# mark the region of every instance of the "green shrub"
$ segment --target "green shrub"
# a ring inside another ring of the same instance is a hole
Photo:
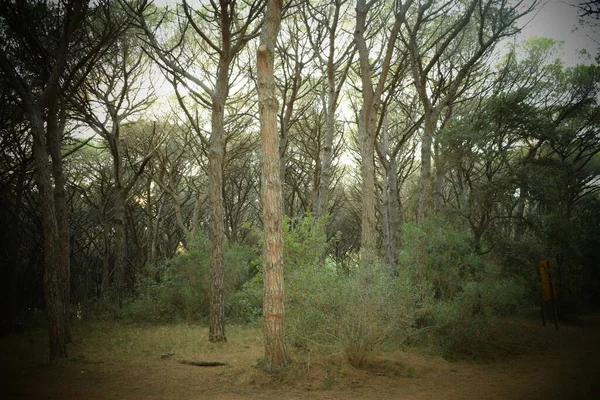
[[[423,224],[407,223],[403,226],[403,246],[399,253],[399,265],[401,270],[413,276],[416,281],[432,284],[437,297],[441,299],[450,299],[460,291],[463,283],[471,279],[483,270],[484,266],[483,257],[473,252],[471,238],[458,224],[435,217],[426,220]]]
[[[290,291],[294,290],[290,285],[289,278],[298,271],[304,271],[317,265],[325,252],[327,245],[325,230],[326,219],[316,220],[310,214],[301,218],[284,218],[284,263],[287,297],[289,302]],[[245,323],[256,323],[262,315],[263,289],[262,256],[253,260],[251,269],[253,277],[240,286],[240,290],[232,294],[226,306],[228,316],[235,321]],[[261,233],[257,231],[257,236],[262,237]],[[306,277],[310,279],[311,275]]]
[[[352,266],[349,273],[341,273],[335,264],[331,262],[321,265],[315,265],[294,271],[289,277],[287,289],[287,329],[289,341],[297,348],[312,351],[342,351],[353,366],[362,366],[376,349],[385,342],[390,340],[396,343],[403,341],[410,335],[413,323],[419,314],[425,312],[431,305],[431,291],[424,286],[414,284],[408,277],[398,278],[390,277],[387,266],[378,261],[366,268],[356,265]]]
[[[125,317],[137,322],[153,323],[196,322],[206,318],[209,312],[210,290],[210,250],[208,241],[199,236],[190,244],[188,252],[179,254],[155,267],[149,267],[144,277],[139,278],[136,284],[136,295],[125,305],[123,313]],[[225,299],[227,304],[231,296],[255,273],[253,263],[256,258],[256,253],[252,248],[236,245],[226,245],[224,251],[225,277]]]
[[[451,358],[466,356],[485,358],[492,354],[494,339],[502,324],[498,322],[503,317],[518,314],[526,308],[526,290],[523,282],[515,279],[505,278],[493,274],[481,281],[471,281],[464,284],[461,292],[452,299],[438,302],[434,310],[432,323],[436,328],[433,332],[432,338],[443,354]]]
[[[260,271],[243,284],[239,290],[231,294],[226,305],[226,315],[232,320],[239,323],[251,324],[255,324],[259,323],[262,315],[263,289],[263,284],[262,271]]]

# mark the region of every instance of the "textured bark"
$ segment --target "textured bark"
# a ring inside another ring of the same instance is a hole
[[[331,171],[333,143],[335,132],[335,111],[336,107],[335,92],[335,88],[332,81],[328,83],[327,110],[325,132],[323,144],[321,151],[319,166],[320,168],[320,173],[318,189],[314,211],[315,217],[320,218],[328,214],[328,208],[331,180]]]
[[[375,187],[374,146],[376,131],[376,114],[378,110],[378,100],[375,95],[371,78],[371,70],[368,50],[365,39],[366,17],[370,6],[359,0],[356,9],[356,22],[355,39],[359,56],[362,87],[363,105],[359,117],[359,140],[361,159],[361,176],[362,180],[361,203],[361,253],[373,253],[376,248],[376,212],[375,208],[376,194]]]
[[[122,307],[125,291],[125,265],[126,261],[125,222],[125,204],[123,189],[120,182],[120,178],[117,178],[118,180],[114,189],[113,204],[113,213],[112,224],[114,232],[114,278],[117,300],[120,308]]]
[[[227,75],[221,83],[219,99],[213,100],[212,119],[212,128],[210,140],[208,173],[209,183],[209,201],[211,212],[210,216],[211,268],[211,286],[209,332],[209,342],[226,342],[224,315],[224,270],[223,247],[224,228],[223,217],[223,179],[222,168],[224,155],[223,126],[223,118],[224,106],[228,85]]]
[[[362,215],[361,224],[361,251],[365,250],[366,252],[371,253],[375,252],[377,240],[376,231],[376,202],[375,171],[374,161],[375,143],[374,121],[366,121],[365,112],[363,108],[361,122],[359,125],[359,130],[361,157],[361,175],[362,181],[361,204]]]
[[[283,230],[281,170],[279,152],[279,136],[277,130],[277,117],[278,103],[275,90],[274,69],[274,56],[276,41],[280,26],[282,0],[269,0],[257,55],[257,88],[259,99],[259,109],[262,155],[262,165],[261,188],[264,232],[263,261],[264,286],[263,291],[263,325],[265,341],[265,368],[269,370],[281,368],[289,362],[284,340],[285,317],[283,259]]]
[[[30,109],[30,119],[33,138],[33,145],[36,185],[38,190],[43,232],[44,232],[44,290],[48,323],[50,351],[50,361],[54,362],[57,358],[67,358],[68,324],[68,319],[65,313],[67,300],[64,296],[65,290],[65,282],[69,280],[68,271],[68,265],[61,265],[61,261],[65,258],[59,253],[67,247],[61,245],[60,231],[58,219],[61,214],[57,211],[53,183],[52,171],[57,170],[51,166],[45,129],[41,110]]]
[[[10,243],[6,276],[7,276],[6,289],[5,295],[6,301],[3,316],[3,324],[4,332],[12,332],[15,326],[17,310],[17,299],[18,273],[21,263],[21,214],[25,175],[27,171],[27,166],[24,162],[19,170],[14,192],[15,196],[14,204],[10,213],[10,225],[9,229],[10,235],[9,239]]]
[[[423,134],[421,142],[421,167],[420,176],[421,174],[418,214],[418,222],[422,223],[427,216],[433,211],[434,205],[432,172],[431,174],[432,164],[432,146],[434,130],[434,120],[430,112],[426,111]]]
[[[396,41],[407,11],[413,1],[409,0],[404,4],[399,4],[399,8],[395,10],[394,23],[388,37],[383,56],[379,78],[375,86],[372,81],[371,59],[365,37],[367,21],[367,15],[374,2],[367,3],[363,0],[358,0],[356,8],[356,18],[355,41],[359,58],[363,105],[359,118],[359,134],[361,151],[362,201],[361,251],[364,265],[369,265],[372,256],[376,254],[377,235],[376,228],[376,200],[374,156],[379,116],[381,109],[381,99],[386,85]]]
[[[382,210],[383,240],[384,252],[389,271],[391,276],[398,276],[398,271],[397,259],[398,255],[398,231],[400,230],[398,188],[398,179],[397,175],[398,171],[396,156],[390,154],[389,147],[389,133],[387,120],[387,116],[384,120],[382,128],[383,134],[383,147],[380,156],[383,169],[383,185]]]
[[[341,56],[336,61],[336,49],[340,50],[336,43],[336,36],[339,32],[338,26],[340,21],[340,13],[343,2],[337,1],[332,3],[333,11],[331,23],[328,27],[328,51],[327,58],[321,62],[326,62],[327,90],[325,109],[325,133],[321,149],[319,163],[320,169],[318,179],[318,185],[316,199],[314,209],[314,215],[318,218],[322,217],[328,214],[329,210],[329,201],[331,189],[332,159],[334,141],[336,126],[335,114],[337,109],[339,96],[343,85],[348,75],[349,68],[352,64],[356,48],[353,46],[351,50],[345,50]],[[341,70],[335,70],[342,65]],[[325,21],[330,21],[328,16]],[[319,53],[319,48],[314,50]]]
[[[441,211],[444,205],[444,195],[446,171],[446,165],[443,152],[440,147],[439,142],[436,141],[434,148],[435,148],[434,158],[435,166],[435,175],[433,187],[434,193],[433,192],[434,200],[434,210],[436,213]]]
[[[109,283],[110,277],[110,252],[109,248],[107,228],[104,228],[104,242],[102,258],[103,265],[102,270],[102,274],[101,291],[102,295],[107,295],[108,293],[110,282]]]

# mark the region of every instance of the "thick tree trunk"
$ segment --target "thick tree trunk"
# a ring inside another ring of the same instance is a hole
[[[66,313],[65,283],[69,280],[69,266],[64,264],[66,258],[60,254],[69,244],[62,244],[60,235],[61,227],[58,218],[62,217],[56,206],[56,197],[53,185],[61,184],[62,180],[55,180],[52,173],[62,166],[54,166],[50,163],[47,139],[41,110],[38,112],[31,112],[30,119],[33,138],[33,147],[36,183],[38,190],[44,240],[44,290],[49,333],[50,355],[50,361],[53,362],[58,359],[67,357],[67,344],[69,331],[68,326],[68,317]],[[52,157],[52,162],[56,161]]]
[[[56,213],[58,244],[57,262],[61,271],[59,277],[59,281],[64,310],[63,314],[65,335],[65,339],[68,343],[72,340],[69,322],[70,308],[70,240],[68,218],[68,209],[66,191],[65,193],[66,180],[63,170],[63,160],[61,148],[62,135],[64,131],[64,126],[65,120],[59,116],[58,103],[56,102],[51,104],[47,111],[46,134],[48,148],[51,159],[54,199],[54,205]]]
[[[223,219],[223,177],[222,168],[224,156],[224,129],[223,124],[225,99],[227,94],[227,77],[220,89],[220,98],[213,99],[212,118],[212,130],[210,138],[209,161],[209,198],[211,213],[210,217],[211,267],[211,285],[209,331],[209,342],[226,342],[224,315],[224,270],[223,247],[224,226]]]
[[[259,112],[261,132],[262,158],[262,166],[261,187],[264,231],[263,260],[264,287],[263,292],[263,324],[265,340],[265,368],[269,370],[281,368],[289,362],[284,340],[284,323],[285,315],[284,294],[283,249],[282,179],[279,152],[279,136],[277,130],[277,117],[278,103],[275,91],[274,68],[274,56],[276,41],[280,26],[282,0],[269,0],[257,55],[257,89],[259,97]]]
[[[361,234],[361,252],[369,257],[373,256],[376,250],[376,204],[377,198],[376,194],[375,179],[374,154],[375,150],[375,134],[369,131],[375,128],[374,121],[368,121],[369,114],[375,114],[372,111],[368,113],[363,109],[361,113],[361,120],[359,124],[360,145],[361,155],[361,174],[362,182],[361,203],[362,207]]]

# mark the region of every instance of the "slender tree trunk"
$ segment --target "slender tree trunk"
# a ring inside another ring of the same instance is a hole
[[[375,144],[377,133],[378,116],[382,96],[388,76],[396,42],[406,11],[412,0],[408,1],[395,10],[394,24],[389,34],[384,53],[378,81],[374,87],[371,77],[372,73],[371,62],[365,36],[367,21],[367,15],[374,2],[367,2],[363,0],[358,0],[356,4],[356,27],[354,35],[359,59],[363,104],[359,119],[359,132],[361,152],[362,200],[361,253],[361,263],[366,266],[370,265],[372,259],[376,254],[377,249],[376,222],[376,196],[374,158]]]
[[[113,208],[114,249],[114,260],[115,286],[119,307],[122,307],[125,293],[125,268],[126,258],[125,253],[126,249],[125,240],[125,205],[123,193],[123,189],[119,181],[114,187]]]
[[[318,193],[315,210],[315,217],[320,218],[324,216],[328,213],[328,207],[331,179],[331,170],[333,143],[335,132],[335,110],[336,106],[335,93],[335,85],[333,81],[333,73],[330,73],[331,76],[328,80],[328,89],[326,119],[325,134],[320,157],[320,173]]]
[[[223,124],[225,99],[227,95],[227,78],[221,84],[218,99],[213,99],[212,118],[212,129],[210,138],[209,161],[209,198],[211,213],[210,217],[211,267],[211,286],[209,332],[209,342],[226,342],[224,315],[224,270],[223,247],[224,228],[223,217],[223,177],[222,168],[224,156],[224,129]]]
[[[264,284],[263,293],[263,324],[265,340],[265,368],[269,370],[281,368],[289,362],[284,340],[284,323],[285,315],[284,294],[283,249],[282,179],[279,152],[279,136],[277,130],[277,119],[278,103],[275,91],[274,68],[274,55],[276,42],[280,26],[282,0],[269,0],[257,55],[257,88],[259,99],[259,112],[261,132],[262,160],[262,169],[261,186],[264,230],[263,261]]]
[[[64,310],[63,312],[65,339],[67,343],[72,340],[69,322],[70,308],[70,239],[68,219],[68,209],[66,191],[65,192],[66,180],[63,170],[63,160],[61,148],[62,135],[64,131],[65,118],[59,114],[58,101],[51,104],[47,111],[46,132],[46,139],[51,161],[53,185],[54,203],[56,215],[58,243],[57,263],[61,271],[59,275],[59,281]]]
[[[434,208],[435,212],[439,212],[442,210],[444,203],[445,172],[445,164],[441,148],[436,140],[435,149],[435,170],[434,193]]]
[[[397,199],[397,164],[394,155],[390,154],[389,131],[388,120],[387,115],[384,115],[382,127],[382,146],[378,148],[379,159],[382,167],[383,181],[381,218],[382,222],[384,252],[390,275],[397,276],[397,236],[398,224],[397,219],[398,212],[397,208],[398,204]]]
[[[153,244],[155,234],[154,231],[154,227],[152,215],[152,179],[153,178],[149,177],[147,182],[146,189],[146,215],[147,217],[146,222],[147,236],[146,243],[146,247],[147,261],[148,265],[153,266],[155,262],[155,258],[156,254]]]
[[[68,280],[68,266],[59,264],[65,259],[60,254],[62,247],[60,241],[58,214],[56,207],[53,185],[60,183],[53,180],[52,174],[53,168],[49,160],[49,152],[42,113],[40,109],[39,112],[30,112],[30,118],[33,140],[33,147],[35,171],[35,178],[39,196],[40,209],[42,217],[42,227],[44,235],[44,290],[49,333],[50,353],[50,361],[53,362],[58,359],[67,357],[68,326],[68,319],[66,315],[64,282]]]
[[[527,192],[528,188],[526,183],[522,183],[520,187],[520,191],[516,209],[516,213],[515,218],[516,222],[515,226],[514,239],[516,242],[520,241],[522,237],[525,232],[525,224],[524,222],[525,208],[527,197]]]
[[[431,112],[426,111],[425,116],[424,129],[421,144],[421,166],[420,187],[418,217],[418,222],[422,223],[428,215],[430,215],[434,207],[432,172],[431,174],[432,162],[432,142],[435,122]]]
[[[103,296],[107,296],[109,291],[110,283],[110,247],[108,241],[108,233],[105,231],[104,245],[102,258],[103,266],[102,272],[101,293]]]
[[[10,241],[10,245],[8,257],[6,291],[6,307],[4,311],[3,325],[5,332],[13,332],[16,318],[17,304],[17,299],[18,273],[21,263],[20,251],[21,253],[21,214],[25,175],[27,170],[27,165],[23,163],[19,170],[15,190],[15,200],[11,218],[9,232],[11,232]]]

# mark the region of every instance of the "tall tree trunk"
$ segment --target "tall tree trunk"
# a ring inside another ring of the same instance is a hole
[[[280,26],[282,0],[269,0],[260,38],[260,43],[257,53],[257,90],[259,98],[259,112],[261,133],[262,165],[261,187],[264,231],[263,260],[264,285],[263,292],[263,325],[265,340],[265,368],[269,370],[281,368],[289,362],[284,340],[284,322],[285,316],[283,260],[283,227],[281,170],[279,152],[279,136],[277,130],[277,117],[278,103],[275,91],[274,66],[274,57],[276,42]]]
[[[320,218],[324,216],[328,213],[328,207],[331,179],[331,170],[333,143],[335,132],[335,113],[336,105],[335,84],[333,80],[333,72],[329,72],[327,101],[325,134],[320,157],[320,172],[318,192],[316,201],[315,212],[315,217]]]
[[[153,246],[154,238],[155,234],[154,229],[154,225],[152,215],[152,177],[148,177],[146,188],[146,231],[147,229],[146,247],[147,261],[148,265],[153,266],[155,262],[156,252],[155,246]]]
[[[419,201],[418,214],[418,222],[422,223],[427,216],[430,215],[434,207],[432,172],[431,174],[432,162],[432,143],[434,131],[435,121],[431,112],[427,111],[425,113],[424,129],[421,144],[421,168]]]
[[[54,195],[54,205],[56,213],[58,244],[57,262],[61,271],[59,280],[64,309],[63,314],[64,323],[65,339],[68,343],[72,340],[69,322],[70,308],[70,240],[68,218],[68,211],[67,198],[65,189],[66,183],[66,179],[64,175],[61,145],[64,128],[65,120],[63,115],[59,115],[58,100],[51,104],[47,111],[46,134],[48,148],[51,160]]]
[[[434,208],[435,212],[440,212],[444,205],[444,198],[445,176],[445,166],[446,168],[443,153],[437,140],[434,147],[435,149],[435,169],[434,192]]]
[[[209,198],[211,213],[210,217],[211,267],[211,285],[209,331],[209,342],[226,342],[224,315],[224,270],[223,247],[224,228],[223,215],[223,177],[222,168],[224,156],[224,128],[223,124],[225,99],[227,95],[228,78],[226,76],[220,85],[217,98],[213,99],[212,116],[212,129],[210,138],[209,161]]]
[[[104,226],[104,242],[102,258],[102,266],[103,264],[102,273],[101,292],[102,296],[107,296],[109,291],[110,283],[110,248],[108,234],[108,229]]]
[[[516,242],[520,241],[525,232],[525,224],[524,219],[527,196],[528,186],[526,182],[523,182],[520,187],[519,197],[517,203],[515,219],[516,222],[515,226],[514,239]]]
[[[125,253],[126,249],[125,238],[125,205],[123,189],[119,181],[117,181],[114,188],[113,207],[113,218],[114,240],[114,268],[115,286],[119,308],[122,307],[125,293],[125,269],[126,257]]]
[[[389,270],[391,276],[398,276],[398,264],[397,260],[398,254],[398,232],[400,224],[399,219],[399,207],[397,175],[398,171],[396,157],[390,154],[389,147],[389,134],[387,121],[387,117],[385,117],[382,128],[383,138],[383,147],[380,155],[383,159],[381,163],[383,167],[383,198],[382,217],[383,233],[384,251],[386,260]]]
[[[58,359],[67,357],[68,325],[68,318],[65,314],[66,306],[64,282],[68,281],[68,265],[61,264],[64,260],[60,253],[65,247],[60,242],[59,214],[56,207],[56,197],[52,186],[61,183],[54,180],[52,174],[54,170],[49,159],[48,143],[44,126],[42,109],[30,112],[30,118],[33,141],[33,147],[36,185],[38,189],[44,239],[44,290],[49,333],[50,355],[50,361],[53,362]]]
[[[375,145],[382,94],[386,86],[387,77],[389,73],[397,38],[408,8],[413,0],[408,0],[405,4],[399,3],[394,12],[394,24],[389,34],[382,60],[379,78],[375,86],[371,79],[372,74],[371,59],[365,38],[368,12],[375,2],[367,2],[363,0],[358,0],[356,7],[356,18],[355,41],[359,58],[363,104],[359,118],[359,132],[361,152],[362,200],[361,253],[361,262],[365,265],[369,265],[376,252],[376,196],[374,158]]]
[[[370,131],[375,129],[374,121],[370,120],[375,118],[369,118],[374,112],[367,113],[365,109],[362,109],[359,127],[361,157],[361,174],[362,182],[361,203],[362,207],[361,234],[361,251],[363,255],[370,259],[374,254],[376,250],[376,202],[377,198],[376,194],[375,179],[374,154],[375,150],[375,134]]]
[[[27,170],[27,166],[24,162],[19,170],[14,192],[15,196],[14,206],[11,213],[11,218],[9,232],[11,232],[8,258],[6,290],[6,306],[4,311],[3,326],[5,332],[12,332],[14,329],[17,310],[17,299],[18,273],[21,263],[21,216],[22,202],[24,187],[24,182]]]

